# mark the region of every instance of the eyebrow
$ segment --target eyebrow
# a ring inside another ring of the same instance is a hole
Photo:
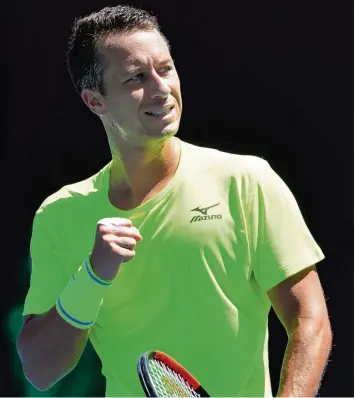
[[[122,74],[123,77],[128,76],[134,74],[140,70],[143,66],[143,65],[141,66],[133,66],[126,68]]]
[[[128,67],[127,67],[122,74],[122,77],[125,77],[134,74],[144,67],[144,65],[135,66],[133,65]],[[158,63],[159,67],[160,65],[173,64],[174,62],[172,58],[166,58]]]

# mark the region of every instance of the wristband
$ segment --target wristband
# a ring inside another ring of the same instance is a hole
[[[104,281],[95,274],[92,268],[89,260],[85,260],[84,264],[81,265],[76,273],[72,275],[71,279],[57,300],[56,307],[58,314],[68,323],[77,328],[83,329],[87,329],[94,325],[97,316],[103,301],[106,290],[106,288],[112,286],[111,282]]]

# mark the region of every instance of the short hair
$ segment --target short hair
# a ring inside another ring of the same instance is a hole
[[[97,44],[102,37],[109,34],[121,34],[140,30],[147,31],[157,30],[161,35],[169,46],[168,41],[161,31],[156,17],[147,11],[129,6],[125,5],[121,5],[113,7],[106,7],[99,11],[75,20],[73,25],[71,34],[68,45],[67,55],[67,65],[70,77],[79,96],[84,88],[88,88],[99,92],[105,96],[106,92],[103,81],[104,61],[97,50]]]

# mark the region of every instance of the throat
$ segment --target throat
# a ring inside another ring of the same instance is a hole
[[[157,158],[143,167],[135,167],[131,168],[122,162],[118,163],[113,162],[111,166],[109,189],[109,200],[114,207],[124,210],[131,210],[146,202],[151,199],[166,187],[174,176],[179,164],[181,151],[179,140],[173,140],[174,144],[167,147],[163,157],[164,161],[162,162]]]
[[[173,176],[166,176],[162,179],[155,183],[150,184],[135,190],[128,186],[124,187],[110,187],[109,194],[109,199],[112,205],[118,209],[128,211],[138,207],[153,198],[167,186]]]

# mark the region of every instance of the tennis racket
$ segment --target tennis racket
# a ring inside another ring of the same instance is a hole
[[[180,364],[175,360],[163,352],[157,351],[150,351],[141,355],[138,361],[137,368],[140,381],[146,397],[209,397],[209,395],[195,378]]]

